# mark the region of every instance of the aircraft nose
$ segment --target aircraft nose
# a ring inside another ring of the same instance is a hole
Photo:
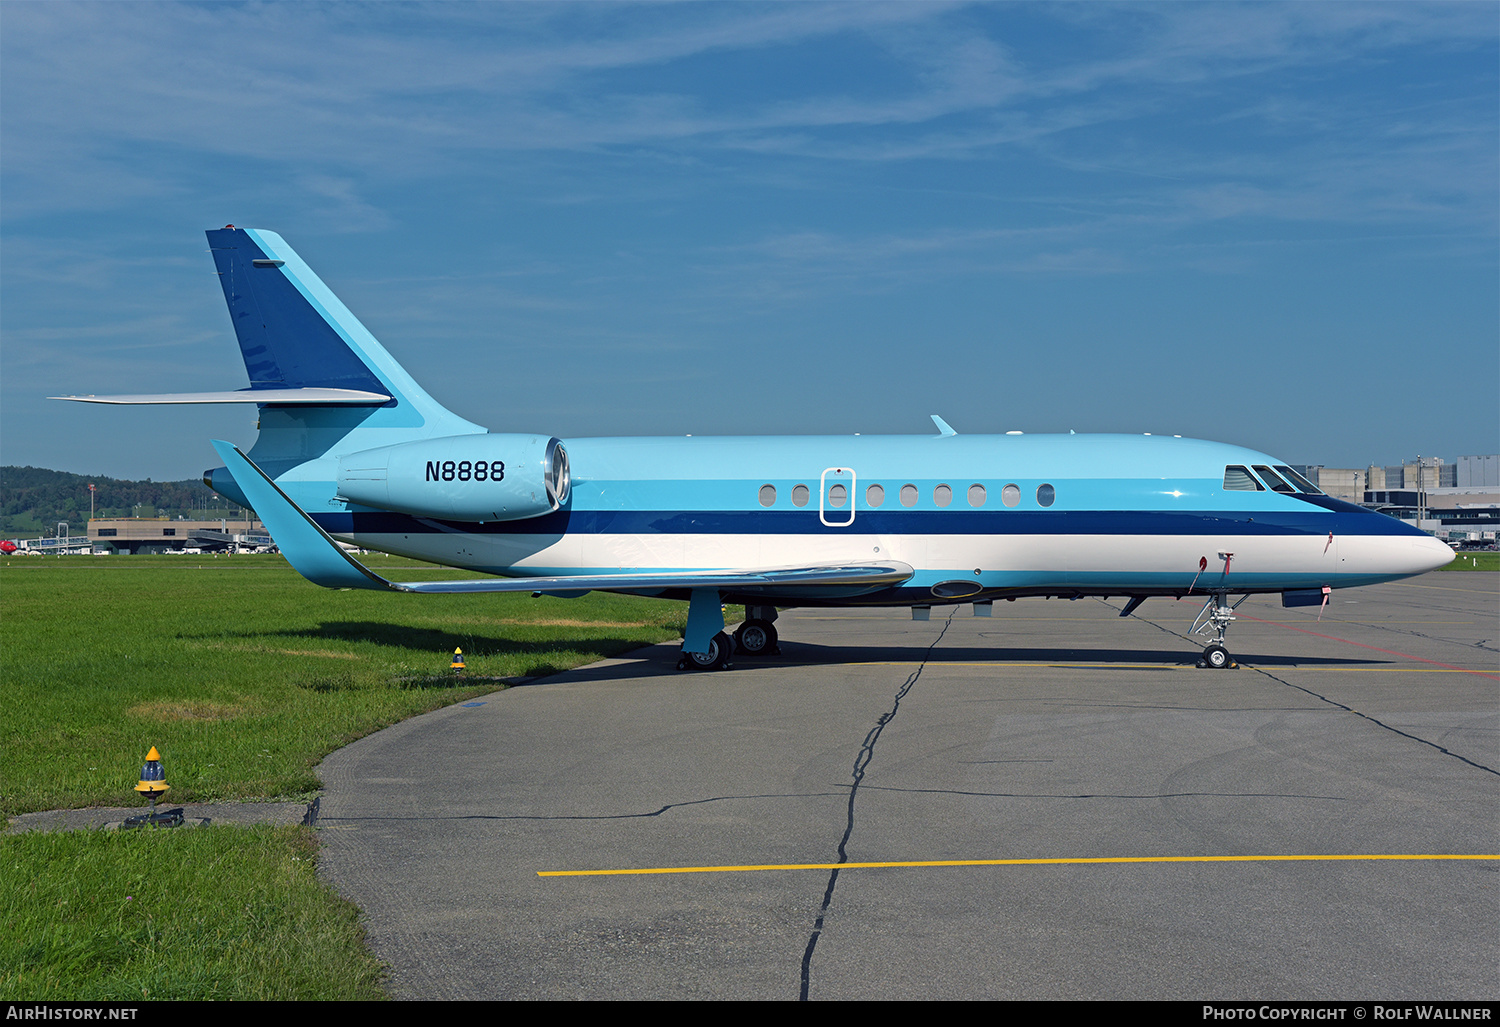
[[[1414,539],[1411,544],[1415,550],[1414,563],[1420,564],[1420,570],[1416,573],[1424,573],[1445,566],[1455,558],[1455,553],[1447,544],[1431,537],[1420,539]]]

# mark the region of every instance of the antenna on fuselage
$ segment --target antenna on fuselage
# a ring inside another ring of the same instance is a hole
[[[948,437],[959,434],[937,414],[931,414],[930,417],[937,427],[941,436]]]

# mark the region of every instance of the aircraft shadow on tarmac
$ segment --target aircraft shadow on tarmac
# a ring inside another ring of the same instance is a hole
[[[576,653],[597,653],[600,660],[620,654],[627,662],[572,671],[569,680],[596,680],[609,677],[688,676],[727,672],[681,672],[676,669],[678,645],[672,642],[641,649],[636,641],[603,634],[555,640],[526,640],[507,637],[503,626],[462,633],[435,628],[366,621],[325,622],[314,628],[242,633],[244,637],[357,642],[431,652],[445,657],[460,647],[468,658],[471,672],[483,673],[482,661],[487,658],[532,656],[535,661],[511,672],[538,684],[565,669],[547,658],[562,648]],[[1132,670],[1193,667],[1198,654],[1177,649],[1147,649],[1060,647],[1012,648],[1001,646],[935,648],[922,644],[832,646],[783,640],[781,656],[736,656],[729,675],[759,668],[775,669],[876,663],[941,664],[994,664],[998,670],[1008,664],[1075,664]],[[1239,663],[1261,667],[1342,668],[1390,663],[1382,660],[1234,653]]]
[[[670,643],[638,650],[625,656],[625,662],[577,669],[567,675],[570,682],[626,677],[681,676],[687,678],[740,673],[757,669],[781,669],[878,663],[924,665],[935,668],[947,664],[993,664],[997,671],[1014,664],[1079,664],[1102,669],[1140,670],[1193,668],[1198,658],[1196,653],[1171,650],[1104,648],[1098,649],[1072,648],[947,647],[935,650],[925,645],[833,646],[783,641],[781,656],[735,656],[731,670],[718,672],[676,671],[678,647]],[[1388,664],[1392,661],[1236,653],[1234,657],[1244,665],[1265,668],[1333,669]],[[527,684],[544,686],[546,680],[536,680]],[[1204,670],[1205,675],[1225,672]]]
[[[506,635],[504,626],[498,625],[461,633],[433,628],[367,621],[325,622],[314,628],[240,632],[238,637],[259,639],[276,638],[370,643],[388,647],[432,652],[446,668],[448,658],[455,649],[462,649],[473,671],[483,673],[482,661],[488,658],[523,657],[522,667],[512,673],[530,677],[555,674],[566,669],[551,660],[559,650],[584,654],[593,653],[600,659],[639,649],[641,641],[604,634],[581,634],[566,638],[549,640],[517,639]],[[524,622],[517,622],[516,628],[532,627]],[[527,656],[535,658],[533,663],[524,661]]]

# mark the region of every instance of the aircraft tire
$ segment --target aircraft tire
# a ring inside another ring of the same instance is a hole
[[[778,633],[771,622],[760,619],[746,620],[734,633],[735,651],[752,656],[767,655],[778,652]]]
[[[731,666],[731,657],[733,641],[727,633],[720,632],[710,640],[707,654],[684,653],[679,663],[680,669],[717,670],[726,669]]]
[[[1231,665],[1230,655],[1224,647],[1219,645],[1210,645],[1204,649],[1203,660],[1208,667],[1214,669],[1224,669]]]

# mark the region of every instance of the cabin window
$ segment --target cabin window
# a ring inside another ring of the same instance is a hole
[[[1002,494],[1002,501],[1005,506],[1009,508],[1013,508],[1017,506],[1020,500],[1020,490],[1017,484],[1011,483],[1003,487]]]
[[[759,488],[759,502],[761,506],[768,508],[774,506],[777,498],[777,493],[774,485],[766,484]]]
[[[918,500],[919,494],[917,487],[913,484],[908,483],[902,486],[900,493],[900,501],[903,506],[909,508],[915,506]]]
[[[984,486],[976,483],[970,486],[967,493],[969,505],[976,508],[983,506],[986,500],[986,490]]]
[[[946,508],[952,503],[952,490],[950,486],[946,484],[940,484],[935,487],[933,496],[935,504],[941,508]]]
[[[1283,493],[1292,493],[1297,491],[1266,465],[1254,465],[1254,469],[1264,482],[1275,491]]]
[[[1049,484],[1043,484],[1038,487],[1036,495],[1038,504],[1044,508],[1052,506],[1055,501],[1055,489],[1053,485]]]
[[[835,508],[843,508],[847,501],[847,489],[845,485],[839,483],[831,486],[828,491],[828,501],[831,506]]]
[[[885,495],[883,487],[878,484],[873,484],[867,487],[866,497],[868,506],[872,508],[877,508],[883,505]]]
[[[1246,467],[1238,465],[1231,465],[1226,467],[1224,475],[1223,488],[1227,491],[1263,491],[1264,487],[1251,475]]]
[[[804,484],[796,484],[792,490],[792,501],[795,507],[805,507],[809,500],[810,493],[808,487]]]
[[[1298,491],[1306,494],[1323,495],[1323,491],[1293,469],[1282,465],[1276,465],[1276,469],[1283,477],[1297,487]]]

